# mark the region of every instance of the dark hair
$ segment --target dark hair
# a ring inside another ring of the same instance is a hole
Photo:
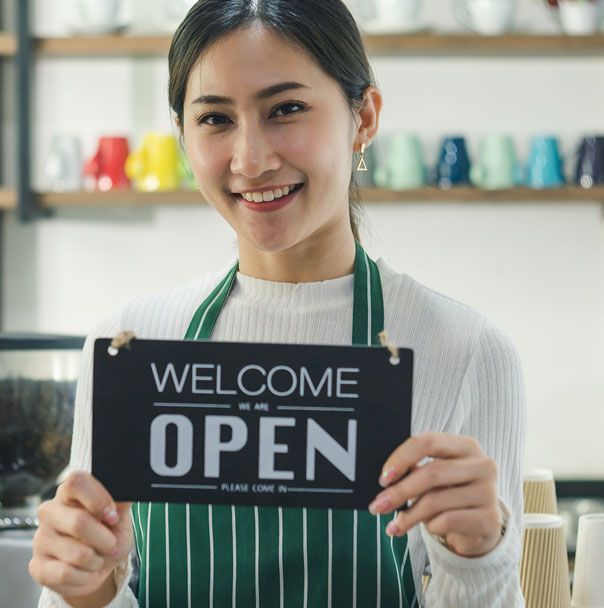
[[[352,113],[361,108],[365,90],[376,82],[364,48],[361,35],[355,21],[345,4],[340,0],[199,0],[190,10],[174,34],[169,53],[169,103],[182,126],[185,94],[190,73],[202,53],[221,37],[237,29],[250,26],[258,22],[309,52],[321,68],[338,83]],[[353,173],[349,188],[350,214],[351,225],[355,239],[360,241],[357,220],[360,209],[360,192]]]

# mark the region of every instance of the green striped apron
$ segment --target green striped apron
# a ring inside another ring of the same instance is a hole
[[[252,507],[157,503],[133,503],[132,509],[136,546],[140,561],[138,602],[142,608],[323,608],[414,607],[417,601],[406,536],[389,539],[384,530],[391,516],[372,516],[368,511],[269,507]],[[384,318],[382,291],[378,267],[357,243],[354,272],[353,325],[352,343],[377,345]],[[209,340],[220,312],[234,283],[238,269],[237,262],[197,310],[185,336],[187,340]]]

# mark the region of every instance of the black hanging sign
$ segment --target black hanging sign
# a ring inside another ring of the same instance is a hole
[[[92,472],[118,501],[133,501],[352,508],[365,509],[379,491],[378,478],[387,456],[410,435],[413,350],[400,348],[398,365],[392,360],[390,352],[383,347],[264,344],[133,339],[127,347],[109,353],[110,339],[99,339],[95,341],[94,362]]]

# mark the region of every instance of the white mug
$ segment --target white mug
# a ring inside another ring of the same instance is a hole
[[[174,32],[187,13],[197,0],[146,0],[145,4],[150,20],[149,26],[152,31],[170,33]]]
[[[497,35],[502,34],[512,29],[515,15],[515,0],[456,0],[453,5],[453,10],[456,17],[461,23],[483,35]]]
[[[595,0],[588,2],[580,2],[568,0],[559,0],[558,4],[559,8],[559,16],[563,32],[569,35],[590,35],[595,34],[598,30],[601,17],[602,7],[602,3]]]
[[[64,0],[65,14],[67,17],[67,26],[70,32],[81,34],[102,34],[114,32],[120,29],[123,25],[120,19],[121,0]]]
[[[55,135],[52,140],[49,154],[46,160],[45,167],[45,174],[48,181],[48,187],[52,192],[79,191],[83,189],[83,165],[82,154],[79,140],[76,136],[64,135]]]
[[[418,30],[422,27],[421,16],[422,0],[362,0],[356,10],[361,28],[368,33],[409,32]]]

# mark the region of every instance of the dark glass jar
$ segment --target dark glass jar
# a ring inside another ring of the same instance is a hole
[[[26,504],[28,499],[39,495],[52,486],[69,461],[76,387],[84,338],[76,337],[36,335],[0,334],[0,504],[4,508],[18,507]]]

